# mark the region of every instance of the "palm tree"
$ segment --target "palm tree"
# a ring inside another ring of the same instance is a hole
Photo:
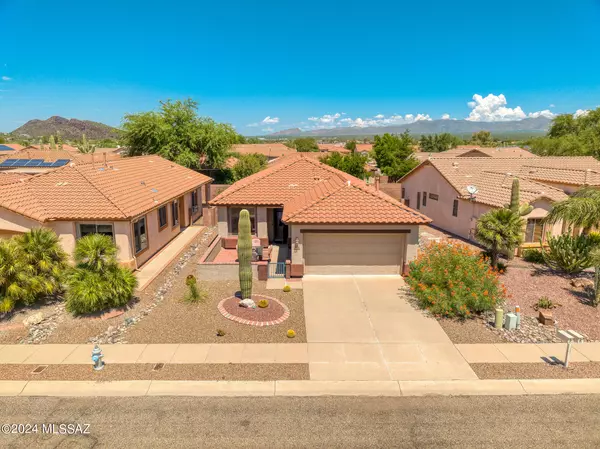
[[[5,313],[10,312],[18,301],[22,301],[30,300],[32,295],[31,288],[31,279],[34,273],[31,266],[25,263],[22,250],[14,239],[0,241],[0,313]]]
[[[66,309],[75,314],[89,313],[114,307],[124,306],[133,296],[133,292],[137,286],[137,279],[131,271],[119,265],[116,257],[117,253],[117,248],[110,237],[97,234],[92,234],[82,238],[77,242],[74,254],[76,265],[71,271],[68,278],[68,286],[66,298]]]
[[[476,240],[487,248],[491,258],[490,262],[492,267],[497,267],[498,255],[504,252],[511,253],[523,240],[523,232],[524,220],[517,214],[508,209],[501,208],[492,210],[480,216],[477,222],[475,236]]]
[[[595,227],[600,223],[600,190],[588,187],[575,192],[569,199],[555,203],[551,211],[546,217],[544,221],[551,224],[561,221],[582,228],[582,234],[586,235]]]
[[[39,283],[42,290],[48,295],[55,294],[60,288],[61,281],[64,273],[67,267],[67,255],[60,245],[58,237],[54,231],[46,228],[35,228],[30,231],[20,236],[15,239],[22,251],[23,262],[28,266],[27,271],[33,273]]]

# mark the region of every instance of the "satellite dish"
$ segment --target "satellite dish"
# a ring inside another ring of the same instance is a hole
[[[473,185],[468,185],[466,188],[469,194],[471,195],[475,195],[478,191],[477,187]]]

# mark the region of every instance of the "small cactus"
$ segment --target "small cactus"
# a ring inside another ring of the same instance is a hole
[[[240,213],[238,225],[238,254],[239,270],[240,290],[242,295],[242,299],[250,299],[252,294],[252,268],[251,264],[252,252],[252,248],[251,225],[249,211],[244,208]]]
[[[291,329],[287,331],[287,337],[290,338],[294,338],[296,335],[295,331]]]
[[[291,291],[291,287],[289,285],[285,285],[283,289],[283,292],[287,292],[286,293]]]
[[[57,149],[54,136],[52,135],[50,135],[49,140],[49,147],[51,150],[55,150]]]
[[[518,178],[514,178],[512,182],[511,191],[511,199],[510,204],[504,206],[509,209],[514,213],[520,216],[524,216],[529,214],[533,210],[533,206],[529,205],[520,205],[520,187]]]

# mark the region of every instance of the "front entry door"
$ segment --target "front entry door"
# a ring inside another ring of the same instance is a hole
[[[284,236],[284,225],[282,222],[283,209],[274,209],[274,227],[275,225],[274,234],[274,241],[279,243],[283,242]]]

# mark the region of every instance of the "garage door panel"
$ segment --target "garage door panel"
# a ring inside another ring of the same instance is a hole
[[[403,262],[405,243],[405,234],[334,233],[312,233],[304,235],[305,274],[398,274]]]

